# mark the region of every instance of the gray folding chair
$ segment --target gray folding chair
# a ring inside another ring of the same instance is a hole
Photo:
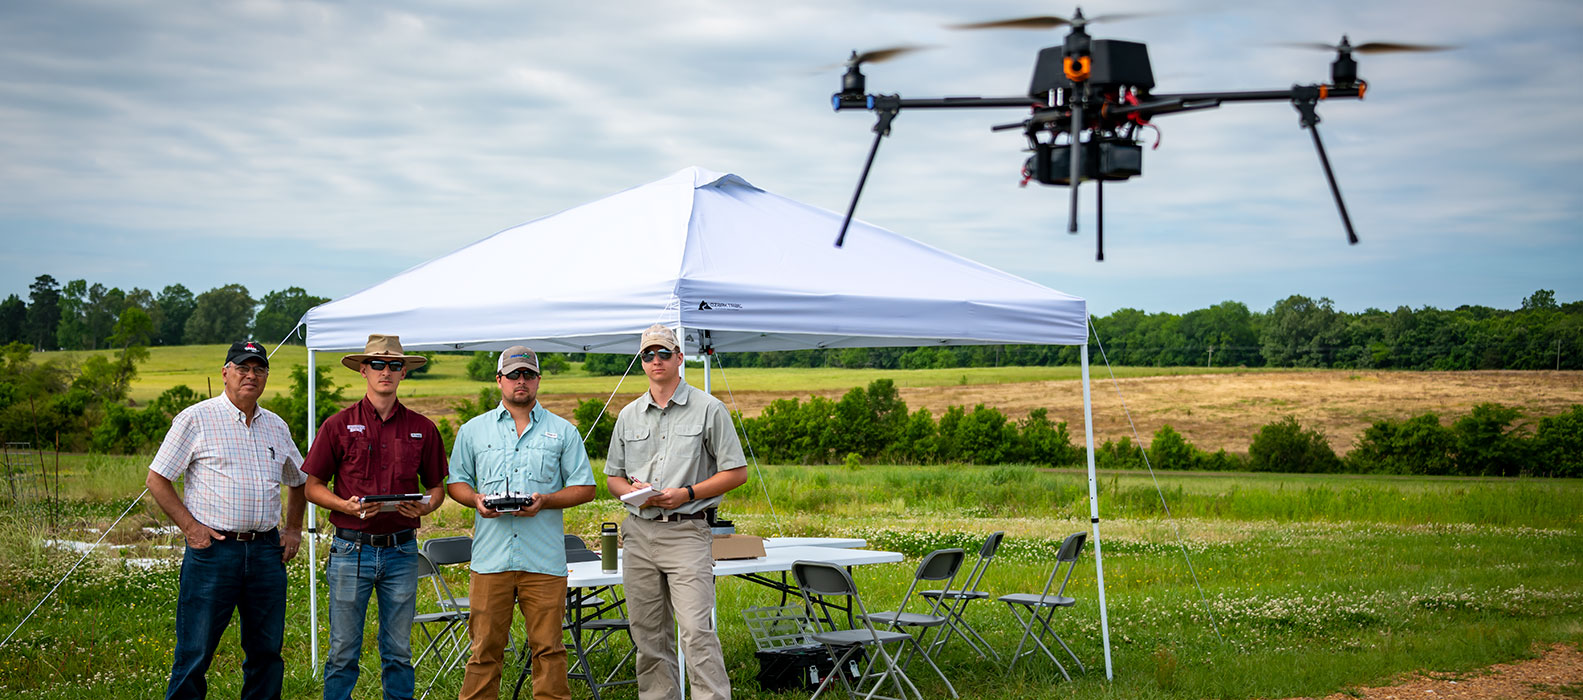
[[[999,663],[1000,656],[987,641],[969,625],[963,614],[969,602],[989,598],[989,593],[980,589],[979,585],[989,563],[993,559],[1004,536],[1004,531],[997,531],[988,536],[979,552],[979,558],[960,589],[945,589],[925,590],[919,594],[926,598],[946,601],[944,612],[948,624],[936,628],[935,640],[925,647],[932,657],[937,657],[953,636],[960,636],[981,656],[993,657]]]
[[[943,600],[938,597],[930,599],[927,612],[907,612],[906,608],[914,592],[918,589],[921,582],[945,582],[943,588],[949,591],[965,557],[964,550],[957,548],[937,550],[926,555],[921,561],[915,573],[914,579],[896,610],[868,614],[866,618],[875,623],[885,625],[894,630],[911,632],[915,629],[920,640],[930,629],[948,626],[950,621],[944,610]],[[917,650],[924,651],[923,658],[944,678],[943,674],[928,652],[919,645],[913,645]],[[914,655],[910,649],[903,666],[909,667]]]
[[[470,641],[466,633],[469,611],[466,599],[455,596],[436,563],[427,555],[420,552],[417,564],[419,581],[430,580],[437,602],[437,610],[430,612],[420,612],[414,616],[413,625],[419,629],[426,641],[425,649],[413,660],[414,669],[431,655],[440,660],[439,666],[425,687],[423,695],[427,696],[439,678],[456,666],[469,650]]]
[[[910,697],[921,700],[922,695],[887,645],[895,645],[895,652],[910,644],[913,650],[921,652],[917,640],[906,632],[876,629],[850,576],[843,568],[826,562],[798,561],[793,564],[792,572],[810,612],[815,607],[814,596],[848,598],[849,608],[859,613],[852,619],[852,628],[843,630],[833,628],[835,623],[814,617],[815,630],[811,638],[825,646],[834,661],[834,670],[826,676],[809,700],[814,700],[838,677],[850,696],[856,698],[867,684],[872,684],[863,695],[864,699],[901,700]],[[844,670],[860,650],[867,650],[868,661],[855,687]],[[889,680],[898,696],[884,696],[876,694]],[[935,669],[950,690],[952,697],[957,697],[947,678]]]
[[[1005,602],[1024,630],[1023,634],[1008,666],[1008,673],[1022,656],[1034,653],[1034,649],[1023,652],[1023,647],[1030,638],[1035,642],[1037,649],[1043,650],[1067,680],[1071,679],[1065,668],[1045,644],[1042,637],[1047,635],[1059,643],[1078,665],[1080,671],[1087,672],[1082,663],[1059,636],[1050,624],[1056,609],[1072,607],[1076,600],[1063,594],[1075,568],[1076,562],[1086,539],[1086,532],[1078,532],[1067,536],[1059,551],[1042,593],[1038,594],[1013,594],[1001,596],[998,600]],[[1059,589],[1052,594],[1051,588],[1063,565],[1067,567]],[[1025,619],[1019,608],[1027,612]]]

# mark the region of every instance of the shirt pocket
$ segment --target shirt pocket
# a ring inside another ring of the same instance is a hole
[[[424,441],[421,433],[403,433],[393,441],[396,453],[393,463],[396,468],[393,478],[395,487],[401,492],[412,493],[422,491],[420,466],[423,452]]]
[[[526,447],[528,461],[523,472],[530,480],[541,485],[552,485],[556,483],[560,474],[562,445],[560,439],[540,436],[531,441]]]
[[[487,448],[475,454],[473,475],[476,493],[488,495],[505,492],[513,466],[511,462],[512,450],[501,448]]]
[[[623,443],[626,475],[633,479],[646,482],[651,481],[652,475],[649,463],[655,450],[654,444],[659,441],[651,439],[651,429],[645,425],[632,425],[624,428],[620,437]]]
[[[345,433],[341,438],[342,459],[339,470],[344,477],[358,482],[366,482],[374,478],[370,472],[371,456],[371,443],[367,435],[361,431]]]

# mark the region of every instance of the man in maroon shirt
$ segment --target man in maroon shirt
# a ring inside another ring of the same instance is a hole
[[[367,605],[371,594],[377,592],[382,683],[386,698],[413,698],[414,672],[411,664],[410,631],[415,612],[418,550],[415,534],[421,517],[442,505],[448,468],[441,438],[433,422],[397,401],[397,389],[407,370],[425,364],[427,358],[404,354],[397,336],[376,334],[369,337],[364,353],[345,356],[342,364],[363,374],[368,389],[364,399],[326,419],[304,463],[307,500],[330,511],[335,533],[326,574],[330,603],[330,648],[324,668],[324,700],[347,700],[357,681]],[[421,493],[419,500],[371,501],[367,497]]]

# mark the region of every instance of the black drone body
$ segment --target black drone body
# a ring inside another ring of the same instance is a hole
[[[1078,187],[1084,181],[1095,182],[1098,219],[1097,260],[1103,260],[1103,183],[1123,180],[1142,175],[1140,133],[1156,116],[1215,108],[1229,102],[1289,101],[1299,113],[1299,125],[1310,132],[1350,243],[1358,243],[1317,128],[1320,120],[1314,108],[1320,100],[1337,98],[1362,98],[1368,86],[1358,76],[1353,53],[1438,50],[1442,47],[1377,42],[1352,46],[1344,36],[1339,45],[1303,44],[1299,46],[1336,51],[1329,83],[1300,85],[1281,90],[1154,94],[1155,81],[1146,46],[1139,42],[1093,39],[1085,30],[1089,23],[1124,18],[1119,15],[1085,18],[1080,9],[1069,19],[1051,16],[1022,18],[955,26],[960,29],[1071,27],[1062,44],[1039,51],[1027,97],[957,97],[914,99],[866,93],[861,64],[893,58],[916,47],[897,47],[850,56],[840,91],[831,97],[834,110],[862,109],[876,112],[875,138],[835,245],[841,246],[878,147],[902,109],[1021,108],[1031,110],[1023,122],[994,126],[994,130],[1022,129],[1032,154],[1023,165],[1024,180],[1070,188],[1069,232],[1077,233]]]

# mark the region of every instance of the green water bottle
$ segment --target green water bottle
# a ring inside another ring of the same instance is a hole
[[[601,552],[602,572],[607,573],[614,573],[618,571],[617,544],[617,524],[612,522],[606,522],[601,524]]]

